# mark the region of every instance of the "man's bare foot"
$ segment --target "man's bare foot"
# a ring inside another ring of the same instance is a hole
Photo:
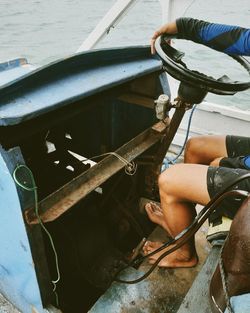
[[[198,262],[198,258],[196,254],[197,253],[195,253],[191,255],[187,252],[181,251],[181,249],[178,249],[162,259],[159,263],[158,265],[159,267],[174,268],[184,268],[192,267],[196,266]],[[154,251],[159,248],[163,244],[160,242],[155,242],[147,241],[144,246],[143,249],[144,254],[146,255]],[[159,257],[165,252],[171,248],[171,245],[163,250],[149,257],[149,262],[150,264],[154,264]]]
[[[167,229],[167,227],[164,215],[163,216],[163,212],[161,208],[161,207],[152,202],[150,202],[145,205],[145,209],[149,218],[152,222],[157,224],[164,228],[166,231]]]

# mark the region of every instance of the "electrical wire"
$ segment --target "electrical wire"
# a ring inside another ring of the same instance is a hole
[[[48,237],[54,254],[57,277],[55,280],[52,280],[53,287],[53,291],[55,295],[57,305],[59,304],[58,297],[56,290],[57,283],[60,281],[60,273],[57,252],[51,235],[43,223],[40,217],[38,209],[38,202],[37,185],[36,187],[34,176],[31,170],[25,165],[18,165],[15,169],[13,173],[13,178],[16,184],[23,189],[27,191],[32,192],[34,193],[35,211],[35,213],[39,223],[44,231]],[[133,161],[130,162],[115,152],[106,152],[108,153],[100,154],[100,155],[89,158],[84,159],[82,162],[84,162],[88,160],[92,160],[100,157],[108,155],[112,155],[116,157],[118,159],[125,164],[125,173],[130,176],[136,175],[135,174],[137,170],[137,164]],[[20,169],[25,169],[27,172],[30,178],[31,182],[31,186],[28,186],[26,181],[23,182],[23,183],[18,180],[17,175],[18,171],[22,170]]]
[[[57,278],[54,280],[52,280],[53,287],[53,291],[55,295],[56,299],[57,306],[59,306],[58,296],[56,290],[57,283],[60,281],[60,273],[57,252],[51,235],[43,223],[40,217],[38,210],[38,201],[37,186],[36,186],[34,177],[32,171],[25,165],[18,165],[15,169],[13,173],[13,178],[16,184],[23,189],[27,191],[32,192],[34,193],[35,211],[36,216],[42,228],[48,237],[54,254],[55,259],[55,263],[57,275]],[[22,169],[25,169],[27,172],[31,180],[31,186],[28,186],[26,181],[25,180],[22,184],[17,178],[17,172]]]
[[[245,191],[239,190],[232,190],[230,191],[228,190],[241,181],[245,179],[250,179],[250,173],[243,175],[235,180],[228,186],[210,201],[199,213],[191,224],[174,238],[169,241],[165,243],[160,247],[154,251],[142,257],[131,262],[118,272],[116,276],[115,281],[120,283],[133,284],[137,283],[143,280],[149,276],[153,271],[162,259],[171,253],[178,249],[189,240],[193,237],[193,236],[198,230],[209,216],[215,209],[217,205],[229,195],[240,195],[246,197],[249,193]],[[117,277],[120,273],[126,269],[131,266],[136,266],[149,257],[157,253],[170,246],[170,245],[174,245],[174,246],[162,254],[151,267],[146,273],[139,278],[131,281],[126,281]]]
[[[197,105],[195,104],[192,109],[189,116],[188,125],[187,127],[185,139],[181,149],[176,157],[174,159],[170,160],[175,163],[179,157],[180,157],[184,150],[189,136],[190,130],[193,114],[195,110]]]
[[[193,114],[195,110],[197,105],[195,104],[192,109],[189,116],[185,139],[181,148],[179,152],[175,158],[171,159],[166,156],[163,161],[163,165],[162,170],[163,171],[167,168],[169,167],[169,163],[173,165],[173,164],[177,163],[176,162],[182,154],[184,150],[189,136],[190,130]]]

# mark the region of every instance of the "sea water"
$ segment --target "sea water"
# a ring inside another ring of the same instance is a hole
[[[0,62],[24,56],[32,64],[39,66],[74,53],[88,35],[113,4],[117,1],[115,0],[12,0],[0,0]],[[108,36],[98,44],[96,48],[148,44],[153,33],[162,23],[161,8],[158,0],[138,0],[121,22],[115,28],[111,28]],[[189,16],[214,22],[250,27],[250,0],[244,0],[194,0],[185,12],[185,16]],[[249,76],[241,67],[228,57],[220,53],[213,52],[212,50],[199,45],[183,43],[179,41],[175,43],[181,50],[186,52],[185,60],[190,68],[201,71],[216,78],[226,74],[233,80],[248,80]],[[223,97],[209,94],[208,100],[214,102],[250,110],[250,92],[246,91],[235,95]]]

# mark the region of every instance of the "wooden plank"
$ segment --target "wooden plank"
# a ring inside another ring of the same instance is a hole
[[[147,108],[153,109],[154,107],[154,99],[147,97],[139,95],[135,93],[126,93],[128,94],[123,94],[117,99],[124,101],[128,103],[136,104]]]
[[[221,248],[220,246],[214,246],[211,251],[202,269],[194,281],[192,286],[183,301],[177,313],[206,313],[211,313],[211,309],[209,301],[209,286],[212,275],[216,267]]]

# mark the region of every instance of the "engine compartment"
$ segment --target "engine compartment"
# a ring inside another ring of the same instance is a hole
[[[57,253],[60,279],[56,287],[58,304],[50,282],[57,276],[55,257],[49,238],[45,232],[40,233],[41,229],[34,213],[34,197],[18,187],[20,197],[24,199],[23,204],[24,216],[44,306],[50,303],[60,308],[64,312],[87,312],[96,301],[111,284],[116,274],[130,259],[133,248],[152,231],[154,225],[146,218],[141,199],[155,196],[155,192],[152,188],[152,167],[159,147],[161,134],[151,128],[157,121],[154,110],[154,100],[162,89],[160,78],[161,73],[153,73],[106,91],[72,103],[66,107],[18,125],[1,128],[0,135],[3,148],[7,151],[18,148],[26,165],[32,172],[36,183],[39,202],[39,214],[51,236]],[[123,158],[130,157],[136,165],[136,171],[126,174],[124,162],[109,152],[123,153]],[[80,180],[87,191],[72,202],[69,195],[77,190]],[[67,206],[59,214],[54,214],[51,201],[60,208],[61,202]],[[29,180],[25,172],[20,172],[17,178],[21,181]],[[90,180],[94,184],[88,186]]]

